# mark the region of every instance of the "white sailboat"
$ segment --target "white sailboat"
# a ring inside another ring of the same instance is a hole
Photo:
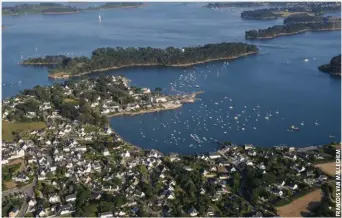
[[[316,119],[315,124],[317,127],[319,124]]]
[[[268,112],[265,117],[266,120],[270,119],[269,118]]]
[[[101,23],[102,20],[101,15],[98,15],[99,24],[100,23]]]

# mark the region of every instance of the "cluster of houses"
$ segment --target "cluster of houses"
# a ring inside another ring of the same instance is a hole
[[[77,121],[71,121],[61,116],[58,111],[54,111],[49,102],[44,102],[38,107],[41,112],[48,110],[53,111],[46,118],[47,128],[30,132],[30,139],[26,140],[21,139],[13,143],[2,142],[2,164],[7,164],[15,159],[24,158],[26,165],[24,170],[13,177],[13,181],[28,183],[30,177],[35,177],[38,183],[46,183],[57,189],[61,186],[57,180],[67,178],[76,183],[84,184],[91,190],[93,199],[100,199],[103,192],[115,195],[124,194],[126,201],[116,212],[102,210],[98,217],[129,216],[136,216],[139,209],[138,205],[142,202],[149,208],[160,208],[165,205],[169,205],[179,197],[177,192],[179,185],[171,175],[170,170],[165,163],[166,160],[178,164],[182,163],[182,156],[175,154],[165,155],[155,150],[144,151],[128,144],[118,135],[109,128],[103,129],[98,127],[90,131]],[[266,174],[268,169],[265,160],[277,154],[273,150],[257,149],[251,145],[239,146],[231,145],[212,153],[199,155],[195,157],[208,163],[199,173],[217,188],[211,197],[213,204],[232,194],[227,185],[233,174],[241,171],[247,166],[255,168],[260,174]],[[111,80],[114,85],[126,87],[130,95],[135,99],[137,103],[122,106],[111,100],[98,98],[90,106],[99,109],[105,114],[112,113],[115,107],[115,112],[136,110],[149,104],[153,107],[157,104],[179,104],[183,100],[188,101],[189,96],[182,96],[178,98],[167,96],[155,95],[147,88],[139,90],[129,86],[125,78],[112,76]],[[33,195],[28,204],[27,212],[31,212],[40,217],[69,215],[75,212],[75,203],[77,199],[77,194],[75,190],[65,195],[58,194],[60,192],[45,194],[42,190],[38,190],[39,198],[43,198],[48,202],[48,206],[37,201]],[[284,153],[278,157],[292,161],[290,168],[298,180],[311,186],[325,181],[327,178],[322,175],[318,176],[313,172],[313,168],[308,161],[305,161],[303,155],[294,148],[279,147],[275,149]],[[155,170],[158,172],[158,183],[162,183],[162,189],[155,199],[147,199],[146,194],[138,187],[141,182],[150,181],[150,173]],[[297,183],[284,181],[280,184],[271,184],[267,189],[271,193],[277,196],[283,197],[285,188],[296,192],[300,190]],[[99,137],[109,137],[119,146],[109,147],[103,144],[99,145],[102,149],[100,152],[89,145],[96,143]],[[14,109],[16,104],[23,102],[31,97],[23,97],[4,101],[6,108],[4,115]],[[187,212],[188,216],[199,216],[198,208],[191,207]],[[72,95],[73,90],[67,86],[63,86],[64,95]],[[214,216],[216,211],[210,206],[205,215]],[[183,169],[190,172],[198,169],[184,164]],[[209,191],[203,186],[200,191],[200,195],[206,195]],[[90,83],[85,86],[94,89],[94,84]],[[169,209],[165,214],[171,214]]]

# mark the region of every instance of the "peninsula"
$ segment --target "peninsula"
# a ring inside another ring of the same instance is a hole
[[[262,20],[267,20],[276,19],[279,17],[287,17],[291,15],[298,14],[321,15],[325,13],[336,12],[342,11],[341,10],[341,4],[339,3],[335,3],[331,2],[323,3],[322,2],[318,3],[308,3],[302,2],[297,4],[295,3],[291,5],[291,4],[281,8],[273,7],[269,8],[252,10],[248,11],[243,11],[241,14],[241,18],[245,19]]]
[[[70,5],[63,4],[57,3],[50,3],[28,4],[20,4],[15,6],[7,7],[3,7],[2,10],[2,14],[5,15],[11,15],[15,16],[19,15],[36,14],[42,14],[47,15],[56,14],[62,14],[79,13],[84,11],[95,10],[100,10],[118,8],[127,8],[138,7],[143,5],[143,3],[125,2],[122,3],[118,2],[111,2],[113,3],[108,3],[104,4],[94,7],[89,7],[84,9],[70,6]]]
[[[93,51],[91,58],[86,57],[64,58],[60,59],[60,56],[51,56],[43,58],[31,58],[27,60],[24,60],[22,64],[49,64],[53,63],[56,64],[50,71],[49,77],[54,79],[81,76],[94,72],[98,72],[118,69],[128,67],[149,67],[153,66],[174,67],[186,67],[213,61],[235,59],[244,56],[254,54],[258,52],[258,48],[254,45],[243,43],[220,43],[216,44],[209,44],[202,46],[179,48],[169,47],[165,49],[153,48],[149,47],[145,48],[123,48],[119,47],[113,48],[99,48]]]
[[[332,75],[342,76],[341,75],[341,54],[337,56],[336,56],[331,59],[329,64],[322,65],[318,68],[320,71],[330,73]]]
[[[250,40],[261,39],[269,39],[274,38],[280,36],[288,35],[292,35],[309,31],[322,31],[341,30],[341,22],[340,18],[332,18],[312,17],[305,15],[301,16],[297,15],[296,17],[290,17],[284,20],[285,25],[277,25],[270,27],[266,29],[252,30],[246,31],[245,38]]]
[[[8,138],[3,138],[2,149],[3,195],[5,203],[2,212],[11,215],[20,211],[19,216],[61,216],[89,217],[122,216],[156,217],[165,216],[225,216],[229,217],[278,216],[278,208],[321,188],[329,197],[324,202],[324,207],[315,212],[321,215],[334,213],[328,207],[334,208],[333,187],[334,177],[327,175],[314,164],[318,163],[335,162],[336,152],[336,145],[326,145],[303,148],[280,146],[269,148],[261,148],[248,144],[240,146],[229,143],[216,143],[220,147],[216,152],[191,155],[175,154],[164,154],[156,150],[144,150],[127,142],[109,127],[108,117],[109,113],[132,112],[151,107],[159,107],[163,104],[177,104],[190,101],[193,96],[171,96],[162,94],[158,87],[154,92],[148,89],[130,86],[126,78],[119,76],[109,76],[100,78],[73,81],[25,90],[18,95],[2,101],[4,130],[10,125],[12,131],[5,131],[12,135],[10,142]],[[10,193],[25,193],[24,199]]]

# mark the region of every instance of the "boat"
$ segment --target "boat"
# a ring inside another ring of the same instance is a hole
[[[329,138],[335,138],[335,136],[331,135],[329,135]]]
[[[265,117],[266,120],[270,119],[269,118],[268,112]]]
[[[279,114],[279,111],[277,109],[275,113],[278,114]]]
[[[304,127],[304,122],[303,121],[300,123],[302,127],[303,125]]]
[[[101,23],[102,19],[100,15],[98,17],[99,22]]]
[[[299,128],[293,125],[291,126],[291,130],[299,131]]]
[[[317,127],[319,124],[316,119],[315,124]]]
[[[306,58],[305,57],[304,62],[308,62],[310,60]]]
[[[198,85],[194,86],[197,88],[200,88],[200,86]]]

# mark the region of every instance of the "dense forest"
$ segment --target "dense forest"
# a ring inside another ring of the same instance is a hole
[[[288,17],[284,19],[283,23],[286,24],[303,23],[307,23],[324,22],[329,20],[329,18],[327,17],[315,16],[311,16],[305,13],[301,13],[303,14],[297,14],[291,15]]]
[[[319,68],[320,71],[330,73],[333,75],[341,75],[341,54],[332,58],[329,64],[321,65]]]
[[[297,13],[311,13],[317,15],[325,13],[334,12],[339,12],[341,9],[341,5],[338,3],[322,3],[320,4],[300,4],[296,6],[281,8],[276,8],[259,9],[247,11],[243,11],[241,14],[241,18],[246,19],[264,20],[275,19],[284,15],[281,14],[286,11],[286,14]]]
[[[273,9],[259,9],[257,10],[247,11],[243,11],[241,14],[241,18],[246,19],[264,20],[276,19],[282,15],[275,14]]]
[[[149,47],[145,48],[124,48],[120,47],[112,48],[99,48],[93,51],[91,58],[85,57],[65,58],[54,67],[49,73],[55,73],[62,72],[74,75],[108,69],[114,69],[129,66],[187,66],[199,63],[213,60],[234,58],[244,55],[258,52],[258,48],[254,45],[242,43],[220,43],[216,44],[208,44],[203,46],[179,48],[169,47],[165,49],[153,48]],[[50,62],[44,58],[33,58],[24,61],[25,64]]]
[[[39,65],[43,64],[44,65],[57,64],[63,62],[63,60],[67,59],[69,57],[62,55],[57,55],[55,56],[46,56],[43,58],[30,58],[26,60],[23,61],[22,64],[28,64],[35,65],[35,64]]]
[[[283,35],[287,35],[294,34],[307,31],[313,31],[330,30],[341,29],[341,23],[339,22],[321,22],[317,23],[298,23],[283,25],[276,25],[272,27],[265,29],[254,30],[246,31],[245,36],[246,39],[251,39],[249,40],[258,39],[263,39],[272,38]]]

